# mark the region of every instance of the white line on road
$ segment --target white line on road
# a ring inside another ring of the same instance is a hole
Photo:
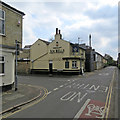
[[[79,118],[82,113],[90,101],[92,99],[87,99],[83,106],[82,107],[79,111],[75,116],[73,120],[76,120],[76,118]]]
[[[59,86],[61,87],[65,86],[63,85]]]
[[[60,88],[54,88],[56,89],[52,89],[55,91],[59,89]]]
[[[90,90],[85,90],[89,93],[92,93],[96,91]]]
[[[51,91],[50,90],[47,94],[47,95],[53,92]]]

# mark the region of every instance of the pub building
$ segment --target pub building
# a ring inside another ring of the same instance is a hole
[[[41,39],[39,39],[31,46],[30,53],[30,61],[31,59],[30,69],[32,73],[35,72],[47,72],[51,74],[55,72],[72,73],[77,73],[79,74],[85,70],[85,49],[78,44],[74,44],[70,42],[63,40],[62,37],[61,31],[56,28],[56,30],[55,39],[51,42],[46,41]]]

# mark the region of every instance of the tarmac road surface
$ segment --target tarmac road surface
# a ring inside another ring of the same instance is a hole
[[[28,76],[19,76],[19,82],[23,84],[28,84],[36,86],[41,86],[46,87],[47,91],[46,93],[47,97],[36,103],[31,103],[31,106],[20,110],[13,113],[9,114],[8,118],[74,118],[101,118],[108,117],[109,115],[110,108],[110,104],[113,104],[111,100],[112,90],[113,85],[114,81],[117,81],[116,72],[117,68],[112,66],[97,71],[90,75],[85,75],[81,77],[77,76],[67,77],[54,77]]]

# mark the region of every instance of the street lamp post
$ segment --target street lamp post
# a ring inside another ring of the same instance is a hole
[[[18,84],[17,86],[18,82],[17,71],[17,58],[18,60],[17,55],[19,55],[19,44],[20,42],[16,40],[15,41],[16,46],[15,49],[16,47],[15,55],[15,59],[16,57],[15,62],[15,91],[19,90],[18,89]]]

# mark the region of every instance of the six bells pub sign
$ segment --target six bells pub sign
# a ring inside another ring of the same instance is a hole
[[[54,49],[50,50],[50,54],[59,53],[64,53],[65,50],[61,48],[63,47],[59,47],[59,43],[57,42],[56,41],[56,46],[52,48]]]

